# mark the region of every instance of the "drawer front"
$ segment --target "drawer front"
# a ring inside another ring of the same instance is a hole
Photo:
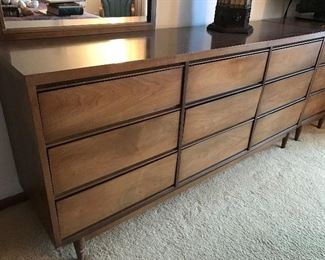
[[[187,102],[201,99],[237,89],[243,87],[259,83],[262,81],[267,59],[267,53],[261,53],[247,56],[208,63],[200,65],[195,65],[190,67],[187,94]]]
[[[235,125],[250,119],[254,117],[255,115],[261,91],[261,88],[256,89],[239,94],[192,108],[186,111],[186,117],[183,141],[185,144],[198,139]]]
[[[305,96],[308,90],[311,80],[313,74],[313,70],[312,72],[305,73],[301,75],[295,76],[291,78],[279,81],[265,86],[265,89],[261,100],[260,109],[260,114],[270,111],[279,107],[287,104]]]
[[[188,148],[182,151],[181,163],[180,170],[180,180],[183,180],[201,171],[238,153],[247,149],[248,145],[249,138],[252,126],[252,123],[248,123],[244,125],[236,128],[224,133],[211,138],[198,144]]]
[[[325,113],[325,91],[315,95],[311,96],[309,99],[305,109],[303,118],[306,119],[312,116],[322,112],[324,111]]]
[[[321,42],[314,42],[316,43],[311,43],[293,47],[286,48],[278,50],[273,51],[272,53],[268,71],[267,75],[267,79],[275,78],[281,76],[292,73],[315,66],[320,49],[321,45]]]
[[[267,75],[267,79],[270,79],[282,76],[301,70],[310,68],[315,66],[322,42],[313,42],[315,43],[310,43],[298,46],[286,48],[278,50],[273,51],[272,53],[268,71]]]
[[[180,101],[182,74],[182,69],[174,69],[170,70],[103,82],[58,90],[46,92],[39,94],[39,100],[45,138],[48,143],[73,135],[89,131],[119,122],[127,120],[147,114],[159,111],[179,105]]]
[[[156,118],[140,123],[88,138],[53,148],[49,150],[49,158],[54,189],[54,193],[58,194],[81,185],[92,181],[132,165],[176,148],[177,144],[178,130],[179,114],[178,112]]]
[[[68,198],[57,202],[57,209],[61,234],[62,237],[66,237],[108,217],[167,188],[174,185],[176,164],[176,155],[173,155],[124,175]]]
[[[325,66],[319,68],[316,73],[314,83],[313,81],[312,92],[314,92],[323,89],[325,89]]]
[[[305,102],[301,102],[296,104],[260,119],[258,119],[255,130],[253,135],[252,144],[254,145],[284,130],[297,124],[301,114]]]

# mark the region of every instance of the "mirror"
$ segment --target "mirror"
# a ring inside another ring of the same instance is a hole
[[[96,31],[92,32],[89,30],[98,28],[98,33],[111,32],[117,32],[141,30],[151,28],[154,24],[155,0],[1,0],[1,15],[3,34],[12,32],[21,33],[49,32],[53,32],[52,36],[61,35],[60,31],[69,30],[75,32],[75,35],[83,34],[82,31],[88,29],[88,33],[95,35]],[[79,31],[79,34],[74,31]],[[67,32],[63,34],[67,35]]]

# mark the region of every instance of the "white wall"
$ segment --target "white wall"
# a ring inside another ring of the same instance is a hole
[[[157,0],[157,28],[180,27],[184,26],[199,25],[205,25],[210,23],[213,21],[214,17],[215,8],[217,0]],[[253,3],[251,16],[251,20],[256,20],[281,17],[283,14],[283,8],[287,0],[253,0]]]
[[[157,28],[172,27],[178,27],[196,25],[204,25],[213,21],[216,2],[216,0],[157,0]],[[0,199],[19,193],[21,190],[16,173],[6,128],[1,107],[0,110]],[[251,19],[256,20],[264,18],[269,18],[280,17],[283,12],[283,6],[288,1],[278,0],[253,0],[253,5]],[[91,0],[95,2],[99,0]]]
[[[15,165],[13,159],[12,152],[6,127],[3,115],[2,107],[0,103],[0,200],[4,198],[12,196],[22,191],[22,190],[18,182],[18,178],[17,178]]]

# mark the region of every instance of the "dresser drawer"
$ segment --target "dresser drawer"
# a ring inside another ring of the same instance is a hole
[[[248,145],[249,138],[252,126],[252,123],[248,123],[244,125],[236,128],[224,133],[218,135],[200,143],[185,149],[182,152],[180,170],[180,180],[183,180],[201,171],[238,153],[247,149]]]
[[[282,106],[306,96],[311,80],[313,73],[313,71],[306,73],[276,82],[265,86],[265,89],[261,100],[260,109],[260,114],[267,112]]]
[[[191,108],[186,111],[186,117],[183,141],[185,144],[198,139],[235,125],[250,119],[254,117],[256,112],[257,106],[260,96],[261,88],[258,88],[229,97]]]
[[[153,195],[170,187],[174,184],[176,164],[176,154],[168,157],[107,182],[58,202],[57,207],[61,236],[66,237],[81,230],[122,210]]]
[[[325,91],[322,92],[317,94],[310,97],[306,106],[304,113],[303,119],[306,119],[312,116],[322,112],[325,111]]]
[[[260,53],[236,58],[196,65],[190,67],[187,94],[187,102],[201,99],[237,89],[247,86],[259,83],[262,81],[267,59],[267,53]]]
[[[324,67],[320,67],[317,71],[315,77],[312,88],[312,92],[319,91],[317,90],[325,89],[325,65]]]
[[[182,74],[182,69],[174,69],[102,82],[40,93],[39,100],[45,138],[48,143],[73,135],[89,131],[109,125],[159,111],[179,105],[180,101]]]
[[[178,130],[179,112],[163,116],[105,133],[70,143],[50,149],[48,153],[55,195],[63,192],[107,175],[150,158],[171,150],[176,148],[177,144]]]
[[[276,50],[273,51],[271,57],[268,71],[267,75],[267,79],[275,78],[281,76],[292,73],[315,66],[322,42],[315,42],[314,43],[310,43],[292,47]]]
[[[253,135],[252,144],[253,145],[257,144],[274,135],[279,133],[284,130],[297,124],[303,109],[304,103],[305,102],[301,102],[296,104],[265,117],[258,119],[255,130]]]

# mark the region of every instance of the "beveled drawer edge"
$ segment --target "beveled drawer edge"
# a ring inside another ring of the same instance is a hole
[[[243,126],[247,124],[253,123],[254,119],[254,118],[247,120],[243,122],[237,124],[233,126],[227,128],[220,131],[218,131],[209,135],[196,140],[184,145],[183,145],[181,149],[184,150],[191,147],[203,142],[204,142],[219,135],[223,134],[227,132],[229,132],[235,129]]]
[[[324,91],[325,93],[325,87],[322,89],[318,90],[311,93],[309,97],[312,97],[323,93]]]
[[[86,138],[94,136],[105,133],[125,127],[129,126],[146,121],[152,119],[167,115],[173,113],[178,112],[182,111],[181,110],[180,106],[177,106],[177,107],[165,109],[163,110],[148,114],[138,117],[130,119],[103,127],[95,129],[78,134],[66,137],[66,138],[59,140],[56,141],[52,143],[48,143],[46,146],[47,149],[49,149],[69,143],[77,141]]]
[[[307,96],[303,97],[288,103],[272,110],[264,113],[257,116],[257,119],[261,119],[270,115],[271,115],[280,111],[288,108],[302,102],[306,100],[306,97]]]
[[[174,154],[177,154],[177,150],[176,148],[171,150],[139,162],[114,172],[110,173],[109,174],[97,179],[81,185],[75,188],[73,188],[60,194],[55,195],[55,200],[58,201],[62,200],[75,195],[86,190],[102,184],[106,182],[114,179],[129,173],[133,171],[146,166],[152,163],[154,163],[165,158]]]
[[[285,135],[286,134],[291,132],[298,128],[298,123],[295,124],[285,129],[280,131],[280,132],[274,134],[259,142],[251,146],[250,152],[251,151],[253,151],[258,148],[268,143],[270,143],[271,140],[278,138]]]
[[[233,130],[240,127],[250,123],[253,123],[255,117],[254,115],[251,119],[241,122],[230,127],[228,127],[224,129],[213,133],[198,139],[190,142],[186,144],[182,145],[182,148],[180,149],[184,150],[198,144],[206,141],[217,136]]]
[[[323,40],[323,37],[319,37],[321,38],[318,38],[306,41],[302,41],[290,44],[285,45],[281,45],[275,46],[273,48],[274,51],[279,50],[295,47],[303,46],[303,45],[315,43],[324,41]]]
[[[284,75],[274,78],[268,79],[265,81],[265,85],[269,85],[283,80],[289,79],[293,77],[299,76],[311,72],[315,71],[315,66],[308,68]]]
[[[280,111],[284,109],[288,108],[301,102],[306,100],[306,94],[305,96],[298,99],[292,101],[288,103],[276,108],[271,110],[258,115],[257,118],[257,119],[261,119],[265,117]]]
[[[212,102],[225,98],[233,96],[239,94],[262,87],[263,85],[262,83],[258,83],[252,85],[246,86],[236,89],[225,92],[215,95],[189,102],[185,104],[186,109],[192,108],[197,106]]]
[[[99,77],[79,79],[78,80],[63,82],[58,82],[51,84],[39,85],[36,87],[37,93],[42,93],[61,89],[77,87],[87,85],[104,82],[120,79],[128,78],[133,77],[149,74],[166,71],[176,69],[184,69],[184,63],[179,63],[181,64],[168,65],[160,67],[156,67],[152,69],[147,69],[132,71],[128,71],[119,73],[111,74],[107,74]]]
[[[252,51],[243,52],[229,55],[219,56],[206,59],[203,59],[191,61],[189,63],[190,67],[207,64],[233,59],[239,58],[252,56],[257,54],[261,54],[263,53],[268,54],[268,48],[263,48],[258,50]]]
[[[317,120],[323,117],[324,115],[325,117],[325,108],[324,110],[318,113],[307,118],[303,119],[299,125],[302,126],[300,125],[305,125]]]

